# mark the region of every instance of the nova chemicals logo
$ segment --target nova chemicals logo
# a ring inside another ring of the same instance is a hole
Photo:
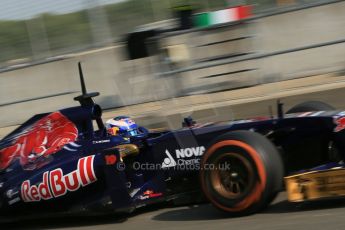
[[[200,146],[196,147],[188,148],[176,150],[176,157],[179,158],[187,158],[195,156],[195,157],[200,156],[202,156],[205,150],[205,147],[203,146]]]
[[[166,156],[167,156],[164,160],[162,164],[162,168],[165,168],[174,167],[181,164],[181,165],[193,163],[198,163],[198,159],[185,160],[185,158],[190,158],[202,156],[205,151],[205,147],[203,146],[196,146],[198,147],[193,147],[181,149],[176,149],[175,152],[175,158],[173,157],[172,156],[168,150],[165,151]]]
[[[176,166],[176,162],[167,149],[165,152],[167,156],[164,160],[162,164],[162,168],[174,167]]]

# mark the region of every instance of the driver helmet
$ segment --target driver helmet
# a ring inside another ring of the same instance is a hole
[[[125,137],[135,136],[139,134],[138,130],[138,126],[130,117],[124,116],[120,116],[113,118],[106,121],[106,126],[108,134],[115,136],[119,135]]]

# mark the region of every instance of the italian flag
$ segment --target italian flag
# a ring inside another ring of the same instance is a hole
[[[252,15],[251,12],[251,6],[237,6],[239,7],[230,8],[211,12],[207,12],[194,15],[194,19],[196,27],[205,27],[219,24],[231,22],[240,20],[248,18]]]

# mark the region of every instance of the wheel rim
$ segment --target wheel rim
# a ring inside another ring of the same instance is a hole
[[[254,182],[254,171],[252,165],[249,160],[237,153],[224,153],[217,157],[214,162],[215,168],[210,172],[211,182],[212,186],[216,192],[220,194],[220,195],[229,199],[237,199],[248,193],[249,190],[251,189]],[[231,166],[226,168],[226,165]]]

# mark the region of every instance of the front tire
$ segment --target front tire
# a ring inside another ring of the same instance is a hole
[[[247,131],[233,131],[225,134],[215,139],[205,153],[201,161],[200,181],[202,190],[208,200],[216,207],[221,210],[237,216],[240,215],[247,215],[259,211],[268,205],[282,188],[283,176],[283,164],[280,156],[274,145],[266,138],[258,133]],[[226,167],[227,163],[231,167]]]
[[[287,114],[292,113],[308,112],[321,111],[329,111],[334,110],[336,109],[332,106],[326,103],[319,101],[307,101],[296,105],[290,109],[286,112]]]

